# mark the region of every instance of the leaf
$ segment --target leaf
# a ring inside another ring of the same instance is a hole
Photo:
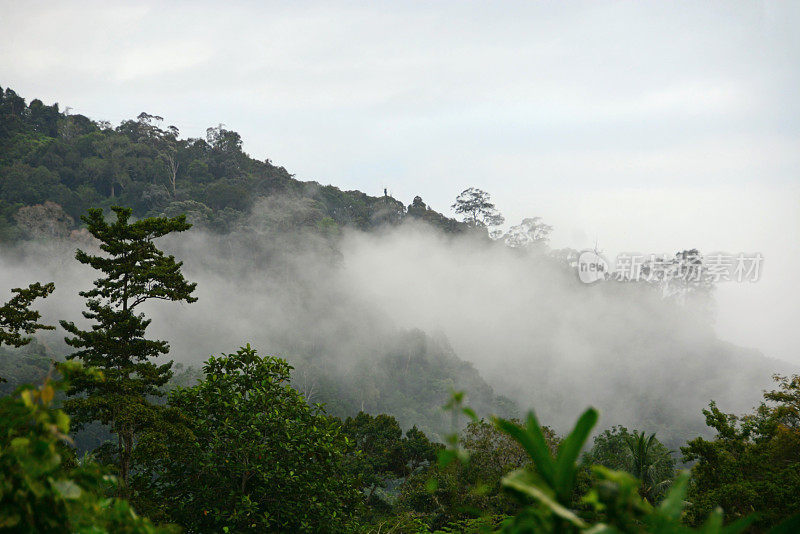
[[[66,479],[62,479],[54,482],[53,485],[60,495],[65,499],[69,499],[71,500],[79,498],[82,492],[81,488],[73,481]]]
[[[70,418],[67,414],[60,410],[55,413],[56,424],[60,432],[65,434],[69,432],[69,428]]]
[[[503,432],[509,435],[523,447],[534,462],[534,466],[546,483],[553,487],[554,485],[554,477],[555,465],[543,435],[533,412],[529,412],[528,419],[528,428],[527,430],[507,420],[498,418],[495,419],[495,425]],[[530,431],[532,427],[537,431]]]
[[[12,439],[10,444],[13,449],[21,449],[27,447],[30,443],[30,439],[23,437],[18,437],[13,439]]]
[[[426,486],[426,491],[431,494],[435,493],[437,490],[439,485],[437,480],[433,478],[431,478],[426,481],[425,488]]]
[[[757,515],[751,515],[740,519],[728,525],[723,527],[720,531],[721,534],[738,534],[742,532],[746,531],[750,524],[754,522],[757,518]],[[797,532],[794,529],[790,532]]]
[[[687,492],[690,472],[683,470],[674,482],[669,492],[659,507],[660,511],[665,515],[673,519],[678,519],[684,506],[684,500]]]
[[[572,486],[574,482],[575,464],[579,454],[591,431],[597,422],[599,414],[597,410],[589,407],[581,416],[569,436],[562,443],[557,454],[555,473],[555,488],[558,496],[563,500],[568,499],[572,491]]]
[[[479,420],[476,413],[472,408],[468,407],[464,407],[463,409],[462,407],[462,412],[471,420],[475,422]]]
[[[792,534],[800,532],[800,513],[796,513],[776,526],[769,530],[767,534]]]
[[[48,384],[41,388],[40,395],[42,402],[45,406],[49,406],[54,397],[55,391],[51,385]]]
[[[536,485],[535,481],[527,470],[517,470],[504,477],[502,482],[504,486],[528,495],[537,500],[545,506],[556,515],[568,521],[579,528],[586,528],[589,526],[573,512],[556,501],[546,490],[541,488]]]
[[[456,451],[450,449],[446,449],[438,452],[438,464],[440,468],[444,468],[448,466],[452,461],[456,459],[457,455]]]
[[[15,513],[9,514],[5,512],[0,513],[0,528],[4,529],[13,527],[19,524],[21,519],[20,515]]]
[[[722,526],[723,520],[723,514],[721,508],[717,507],[710,515],[699,531],[706,534],[715,534],[720,532]]]

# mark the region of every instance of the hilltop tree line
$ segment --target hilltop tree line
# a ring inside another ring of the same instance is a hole
[[[308,228],[326,235],[335,235],[343,225],[365,230],[417,220],[448,233],[471,232],[500,241],[511,248],[546,248],[553,228],[538,217],[528,217],[504,230],[499,229],[506,221],[487,192],[471,186],[460,193],[451,208],[461,220],[452,219],[432,209],[417,195],[408,206],[386,194],[375,198],[359,191],[342,191],[333,186],[296,180],[285,168],[252,158],[243,151],[241,135],[220,125],[207,129],[205,138],[181,138],[177,127],[165,125],[163,117],[144,112],[116,126],[59,110],[59,104],[47,105],[37,98],[28,103],[11,88],[0,89],[0,243],[29,238],[83,237],[80,217],[92,207],[108,209],[117,204],[131,207],[133,217],[174,217],[183,213],[195,228],[221,233],[258,228]],[[568,264],[575,264],[577,251],[563,248],[551,254]],[[252,208],[268,199],[274,200],[257,221],[253,221]],[[699,252],[695,249],[680,251],[675,256],[698,262]],[[291,211],[287,221],[269,212]],[[695,286],[707,293],[709,284],[703,281]]]
[[[297,180],[282,167],[251,158],[242,149],[242,140],[239,134],[220,125],[208,128],[205,138],[180,138],[178,128],[164,124],[162,117],[144,112],[118,126],[61,111],[58,104],[48,105],[37,99],[28,103],[11,89],[0,87],[0,241],[40,235],[58,235],[78,229],[80,216],[90,207],[130,206],[135,217],[187,215],[189,222],[212,231],[228,232],[241,226],[249,209],[263,197],[282,195],[306,200],[314,215],[306,224],[325,228],[348,225],[363,229],[399,222],[408,217],[422,220],[450,232],[463,232],[469,226],[435,212],[418,197],[408,207],[388,196],[372,197],[358,191],[342,191],[335,187]]]
[[[330,232],[341,226],[352,226],[363,230],[417,219],[447,232],[459,233],[476,229],[486,232],[506,221],[485,191],[470,187],[460,194],[452,208],[462,221],[447,217],[429,207],[418,195],[408,206],[388,195],[373,197],[358,191],[342,191],[333,186],[296,180],[285,168],[251,158],[242,149],[241,135],[220,125],[207,129],[205,138],[181,138],[178,128],[165,124],[163,117],[144,112],[116,126],[59,110],[59,104],[47,105],[37,98],[28,103],[11,88],[0,90],[0,242],[33,237],[63,237],[80,228],[80,216],[93,207],[130,206],[135,217],[187,215],[188,222],[210,231],[226,233],[246,226],[249,210],[263,198],[280,195],[303,201],[307,218],[292,222]],[[505,234],[493,229],[492,237],[503,237],[507,243],[545,242],[551,229],[538,218],[528,218]]]

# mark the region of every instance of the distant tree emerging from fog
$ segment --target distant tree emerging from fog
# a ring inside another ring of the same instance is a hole
[[[470,187],[460,193],[456,199],[455,203],[451,206],[455,213],[463,216],[464,222],[473,227],[492,227],[501,225],[505,220],[495,206],[491,201],[490,194],[478,188]]]
[[[511,227],[505,235],[503,235],[503,240],[506,245],[512,248],[539,247],[546,246],[549,240],[549,236],[553,229],[552,226],[545,224],[540,217],[534,217],[532,218],[526,218],[518,225]]]

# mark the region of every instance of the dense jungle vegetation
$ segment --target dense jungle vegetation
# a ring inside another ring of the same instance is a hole
[[[394,199],[295,180],[285,169],[247,157],[236,132],[210,127],[206,139],[182,139],[158,117],[146,113],[115,128],[34,100],[29,103],[7,88],[0,99],[0,239],[4,244],[69,242],[76,262],[94,273],[94,285],[80,288],[84,320],[73,322],[79,310],[59,322],[63,346],[42,341],[41,334],[53,329],[37,310],[58,288],[45,280],[15,289],[0,310],[0,527],[2,532],[616,532],[799,532],[800,521],[800,376],[775,376],[775,386],[752,412],[737,417],[713,401],[703,413],[708,433],[676,444],[673,435],[667,444],[660,427],[596,426],[603,418],[594,408],[573,415],[578,422],[562,433],[537,416],[547,407],[534,405],[535,412],[500,394],[442,340],[416,330],[391,334],[386,356],[343,380],[324,364],[325,353],[313,344],[294,344],[294,351],[314,355],[291,364],[241,340],[241,346],[208,358],[200,368],[172,364],[169,342],[148,335],[153,308],[173,306],[175,314],[193,306],[199,289],[180,257],[164,251],[160,243],[199,228],[230,241],[255,225],[299,227],[324,242],[349,227],[370,230],[417,220],[448,234],[469,234],[513,248],[544,248],[550,227],[533,217],[503,234],[490,232],[503,219],[484,192],[470,188],[453,205],[462,222],[433,211],[417,196],[408,207]],[[250,209],[262,202],[292,202],[291,218],[253,219]],[[549,251],[546,259],[568,274],[573,267],[571,251]],[[712,288],[701,282],[684,288],[684,296],[706,299]],[[633,385],[621,385],[615,394],[625,399]],[[670,411],[654,401],[653,414]]]

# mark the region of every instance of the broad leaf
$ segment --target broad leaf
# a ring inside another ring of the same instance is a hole
[[[573,430],[560,446],[556,462],[555,477],[555,487],[557,494],[562,501],[568,499],[572,491],[575,471],[575,464],[582,448],[598,419],[598,410],[589,407],[580,417]]]

